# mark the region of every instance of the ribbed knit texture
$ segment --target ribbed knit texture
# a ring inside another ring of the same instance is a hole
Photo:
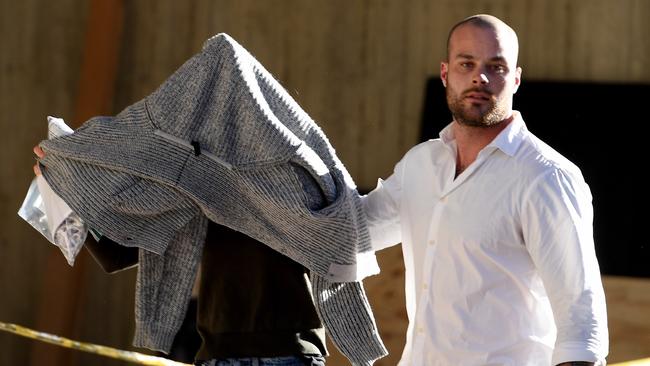
[[[370,306],[361,282],[347,283],[332,283],[313,273],[311,277],[312,289],[316,303],[320,305],[316,307],[330,337],[334,340],[337,347],[354,365],[367,366],[372,365],[373,361],[387,354],[387,350],[377,335],[377,330]]]
[[[139,269],[136,284],[136,331],[134,339],[134,346],[151,348],[161,351],[168,351],[171,347],[174,338],[184,319],[191,295],[191,291],[195,280],[205,238],[207,231],[207,219],[202,215],[196,215],[177,235],[175,239],[169,246],[164,256],[160,256],[144,250],[139,250]]]
[[[42,142],[46,157],[41,160],[43,175],[55,191],[91,226],[121,245],[140,248],[136,311],[136,345],[167,351],[184,314],[204,239],[207,219],[240,231],[309,268],[313,275],[316,307],[334,342],[354,364],[365,365],[386,354],[360,282],[353,282],[378,271],[356,186],[321,130],[263,67],[242,47],[227,35],[221,34],[206,41],[203,50],[188,61],[147,98],[128,107],[115,117],[100,117],[89,120],[72,135]]]

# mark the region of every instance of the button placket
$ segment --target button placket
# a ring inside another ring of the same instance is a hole
[[[420,357],[424,358],[424,344],[426,337],[426,318],[425,314],[429,300],[430,287],[433,271],[433,263],[435,256],[436,248],[436,240],[434,234],[441,217],[444,210],[444,206],[435,205],[428,230],[426,243],[424,263],[420,287],[420,294],[417,306],[416,319],[414,332],[415,348],[419,350]]]

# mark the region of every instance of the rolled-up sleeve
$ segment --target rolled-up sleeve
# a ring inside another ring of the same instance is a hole
[[[365,212],[367,216],[369,230],[373,249],[376,251],[401,243],[400,205],[400,199],[402,192],[403,162],[399,162],[395,167],[393,174],[385,180],[379,179],[376,188],[368,194],[361,198]]]
[[[606,307],[599,267],[595,253],[593,234],[593,213],[591,192],[579,172],[572,172],[559,169],[551,169],[531,184],[522,202],[521,226],[526,246],[539,272],[550,300],[557,328],[557,337],[552,359],[553,365],[570,361],[585,361],[596,362],[604,360],[608,352],[608,336]]]

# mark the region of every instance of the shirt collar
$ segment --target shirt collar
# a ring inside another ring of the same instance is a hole
[[[504,130],[499,133],[491,143],[486,146],[486,149],[491,149],[495,148],[499,149],[509,156],[513,156],[521,143],[527,130],[527,128],[519,111],[513,110],[513,120]],[[455,145],[455,138],[453,134],[452,122],[445,127],[439,134],[441,140],[445,145],[450,146]]]
[[[488,146],[493,146],[499,149],[509,156],[513,156],[521,143],[527,130],[525,123],[519,111],[513,110],[513,121],[502,131],[495,138]]]

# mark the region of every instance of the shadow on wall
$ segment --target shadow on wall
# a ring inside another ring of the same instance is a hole
[[[650,84],[609,84],[601,83],[532,81],[524,80],[514,98],[514,108],[521,112],[529,130],[579,166],[592,191],[595,214],[594,223],[594,234],[598,259],[602,274],[643,277],[650,277],[650,250],[642,218],[647,216],[643,202],[648,184],[643,178],[645,167],[642,149],[648,142],[645,134],[641,132],[649,119],[643,107],[650,92]],[[438,137],[438,132],[452,119],[445,102],[445,90],[438,77],[431,77],[427,83],[420,141]]]

